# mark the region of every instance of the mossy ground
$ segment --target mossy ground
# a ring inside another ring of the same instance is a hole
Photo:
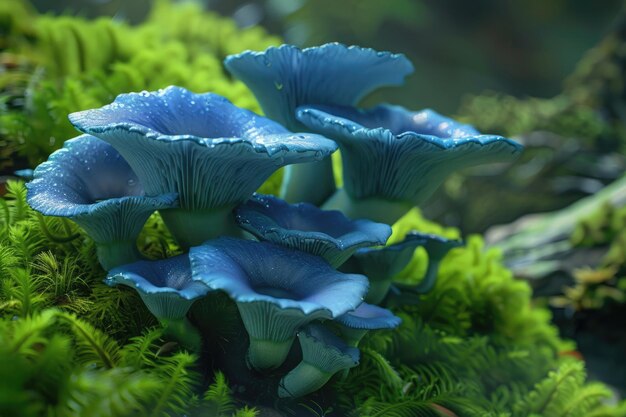
[[[584,362],[577,358],[573,346],[560,340],[546,310],[532,306],[530,286],[515,279],[502,265],[497,250],[485,251],[479,236],[469,237],[466,247],[455,249],[444,260],[435,290],[412,305],[391,307],[403,318],[403,325],[395,331],[372,333],[362,343],[362,363],[343,380],[337,378],[320,392],[299,401],[278,401],[269,390],[243,391],[246,385],[239,382],[229,389],[219,369],[237,379],[237,358],[228,360],[242,342],[239,320],[232,305],[222,298],[194,308],[193,316],[208,317],[201,311],[210,309],[216,319],[199,323],[207,339],[202,361],[180,349],[174,341],[165,338],[133,289],[109,288],[102,283],[104,273],[97,264],[93,243],[75,226],[60,218],[44,218],[27,207],[22,183],[9,183],[8,194],[2,199],[0,253],[1,361],[0,410],[7,415],[105,415],[109,416],[180,415],[197,409],[197,415],[208,415],[206,409],[223,409],[220,415],[229,415],[242,406],[276,409],[286,415],[435,416],[445,414],[463,416],[626,416],[626,405],[611,407],[602,403],[612,395],[602,384],[585,382]],[[138,243],[146,255],[156,258],[172,255],[178,251],[156,214],[147,223]],[[415,210],[395,225],[395,238],[412,229],[454,236],[459,232],[427,222]],[[417,252],[411,264],[397,278],[405,282],[420,276],[425,264],[424,254]],[[257,385],[271,387],[276,380],[255,376]],[[243,408],[239,415],[254,415],[252,410]],[[571,407],[571,398],[577,398],[577,407]]]

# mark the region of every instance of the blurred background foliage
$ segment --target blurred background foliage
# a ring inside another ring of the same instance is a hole
[[[416,65],[416,72],[405,87],[381,94],[384,98],[409,107],[432,107],[447,113],[455,112],[466,94],[481,94],[486,89],[521,97],[526,96],[548,98],[558,94],[563,80],[574,68],[584,52],[599,42],[614,20],[623,1],[617,0],[603,0],[600,5],[584,0],[477,0],[469,2],[462,0],[306,0],[202,0],[208,9],[233,18],[241,28],[259,25],[290,43],[306,46],[335,41],[406,53]],[[110,16],[135,23],[142,22],[150,11],[151,0],[68,0],[52,3],[46,0],[33,0],[33,5],[42,11],[53,10],[57,13],[76,14],[87,17]]]

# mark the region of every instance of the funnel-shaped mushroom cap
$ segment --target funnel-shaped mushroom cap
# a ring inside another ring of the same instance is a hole
[[[302,350],[303,360],[326,372],[333,374],[341,370],[350,368],[358,365],[360,357],[359,349],[346,345],[344,341],[320,323],[310,323],[298,332],[298,337]]]
[[[352,329],[369,330],[386,329],[390,329],[398,327],[402,321],[399,317],[395,316],[390,310],[374,305],[366,303],[362,303],[356,310],[347,313],[337,318],[336,321],[342,325]]]
[[[225,98],[215,94],[194,94],[180,87],[169,87],[163,90],[119,95],[113,103],[96,109],[72,113],[69,118],[77,129],[96,136],[109,143],[119,151],[136,173],[149,196],[177,191],[182,209],[209,209],[233,206],[247,199],[276,169],[289,164],[321,160],[335,150],[336,146],[332,141],[316,135],[291,133],[277,123],[235,106]]]
[[[370,290],[365,301],[370,303],[377,304],[383,300],[387,293],[394,277],[404,269],[410,262],[417,247],[424,247],[428,255],[428,268],[425,277],[422,281],[425,288],[431,288],[434,283],[438,269],[439,262],[450,249],[463,245],[461,241],[448,239],[437,235],[414,232],[409,232],[402,241],[382,248],[365,248],[357,250],[351,259],[352,272],[364,273],[370,279]]]
[[[106,284],[112,286],[121,284],[135,288],[150,311],[159,319],[177,319],[185,316],[194,301],[206,295],[210,290],[206,285],[192,280],[189,258],[186,254],[162,260],[154,261],[141,261],[112,269],[105,280]]]
[[[323,257],[334,267],[339,266],[359,248],[385,244],[391,233],[391,229],[388,225],[367,220],[351,220],[338,211],[325,211],[307,203],[302,203],[291,205],[280,199],[272,196],[257,194],[236,209],[236,219],[240,226],[261,240],[264,240]]]
[[[343,340],[319,323],[311,323],[298,332],[298,337],[302,351],[302,362],[285,376],[281,379],[278,392],[281,398],[292,397],[297,398],[318,390],[329,380],[331,376],[340,371],[349,369],[358,365],[360,357],[359,349],[347,345]]]
[[[368,287],[366,276],[339,273],[320,257],[265,242],[258,242],[229,238],[220,238],[191,249],[190,256],[194,280],[200,281],[212,289],[224,291],[236,302],[251,341],[249,360],[254,368],[265,369],[279,366],[284,360],[298,328],[307,323],[317,319],[332,319],[356,308],[362,301]],[[260,344],[273,346],[259,353],[255,350]]]
[[[407,234],[401,242],[396,243],[383,247],[376,247],[359,249],[353,256],[359,267],[370,280],[384,280],[394,276],[401,272],[411,260],[416,248],[425,244],[432,235],[411,232]]]
[[[439,186],[448,175],[457,170],[486,163],[512,161],[518,157],[522,149],[521,145],[507,138],[491,135],[482,135],[472,127],[442,116],[431,110],[412,112],[398,106],[381,105],[369,110],[360,110],[352,107],[330,106],[303,106],[298,108],[296,117],[312,131],[326,136],[338,142],[342,152],[344,187],[349,196],[356,199],[379,198],[410,203],[416,205],[423,203]]]
[[[151,196],[145,196],[142,185],[129,165],[111,145],[92,136],[84,135],[66,141],[63,148],[52,153],[48,160],[35,168],[33,181],[27,184],[28,192],[28,202],[32,208],[46,215],[70,218],[85,230],[96,243],[98,258],[104,269],[132,262],[141,257],[136,247],[136,239],[148,217],[156,210],[177,207],[177,197],[175,193]]]
[[[29,206],[43,214],[70,218],[83,227],[96,242],[106,242],[136,238],[144,223],[153,211],[176,206],[176,195],[172,193],[153,197],[146,197],[141,184],[130,167],[117,151],[108,144],[92,136],[83,135],[76,138],[66,141],[63,148],[52,153],[48,160],[36,168],[33,181],[27,184]]]
[[[338,43],[331,43],[316,47],[300,49],[292,45],[283,45],[279,47],[271,47],[262,52],[249,51],[226,57],[225,64],[227,69],[250,88],[258,100],[266,116],[281,123],[291,130],[297,131],[302,129],[302,125],[295,119],[295,108],[301,105],[312,104],[355,105],[366,95],[379,87],[403,84],[405,76],[413,72],[413,66],[404,55],[385,52],[378,52],[372,49],[355,46],[348,47]]]

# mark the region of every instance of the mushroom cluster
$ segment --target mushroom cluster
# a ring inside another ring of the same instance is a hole
[[[237,107],[223,97],[210,93],[196,94],[176,86],[153,92],[121,94],[110,105],[69,115],[71,123],[84,134],[68,141],[35,170],[28,186],[28,203],[41,214],[71,218],[95,241],[98,258],[107,275],[105,284],[132,286],[169,335],[191,350],[204,353],[203,344],[211,343],[189,317],[192,305],[215,294],[225,294],[236,307],[246,335],[247,354],[239,359],[258,375],[282,373],[275,390],[279,397],[300,397],[320,389],[335,375],[359,364],[358,343],[370,331],[399,327],[402,321],[384,306],[391,291],[423,295],[435,285],[438,267],[445,254],[462,242],[414,231],[394,245],[384,246],[391,234],[391,225],[413,207],[424,202],[451,172],[466,167],[494,161],[512,161],[523,147],[507,138],[481,134],[473,128],[428,110],[414,112],[388,104],[365,110],[355,107],[361,98],[381,86],[400,85],[414,67],[403,55],[334,43],[302,50],[290,45],[226,57],[225,67],[254,92],[267,118]],[[146,260],[135,243],[146,219],[157,210],[185,254],[166,259]],[[393,278],[409,263],[419,246],[429,255],[425,274],[417,286],[394,284]],[[280,197],[255,193],[259,186],[275,171],[286,165]],[[343,188],[336,188],[329,156],[340,148],[343,162]]]

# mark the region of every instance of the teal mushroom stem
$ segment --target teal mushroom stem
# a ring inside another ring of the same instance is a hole
[[[125,241],[95,242],[96,248],[96,254],[101,265],[105,270],[109,270],[117,266],[131,263],[142,259],[143,257],[137,248],[135,240],[123,240]]]
[[[187,317],[190,308],[195,301],[206,296],[210,289],[201,283],[191,280],[191,272],[189,259],[186,254],[156,261],[141,261],[111,269],[104,283],[110,286],[124,285],[135,289],[150,312],[157,318],[164,328],[164,334],[176,340],[184,347],[194,352],[199,352],[201,348],[201,337],[196,327],[191,324]]]
[[[160,211],[161,216],[178,243],[182,248],[187,249],[203,242],[210,237],[221,236],[232,236],[237,237],[241,236],[241,231],[236,224],[234,218],[233,211],[234,206],[230,206],[225,208],[215,209],[194,210],[179,208],[169,209]]]
[[[371,304],[379,304],[386,296],[394,278],[411,260],[416,248],[425,244],[428,239],[436,237],[430,235],[417,233],[408,233],[403,241],[384,247],[375,247],[359,249],[341,269],[348,272],[361,273],[368,277],[370,285],[365,301]]]
[[[281,187],[280,194],[281,198],[290,203],[308,202],[314,204],[320,204],[332,195],[336,188],[333,173],[332,161],[329,157],[321,161],[287,166]]]
[[[159,321],[164,329],[164,335],[173,339],[179,342],[181,346],[192,352],[200,352],[202,343],[200,334],[195,326],[192,325],[186,316],[175,318],[160,318]]]
[[[354,198],[349,195],[344,188],[340,188],[321,206],[325,210],[338,210],[344,213],[348,218],[355,219],[369,219],[374,221],[392,225],[414,207],[411,204],[403,201],[396,201],[386,198],[371,197],[369,198]]]

